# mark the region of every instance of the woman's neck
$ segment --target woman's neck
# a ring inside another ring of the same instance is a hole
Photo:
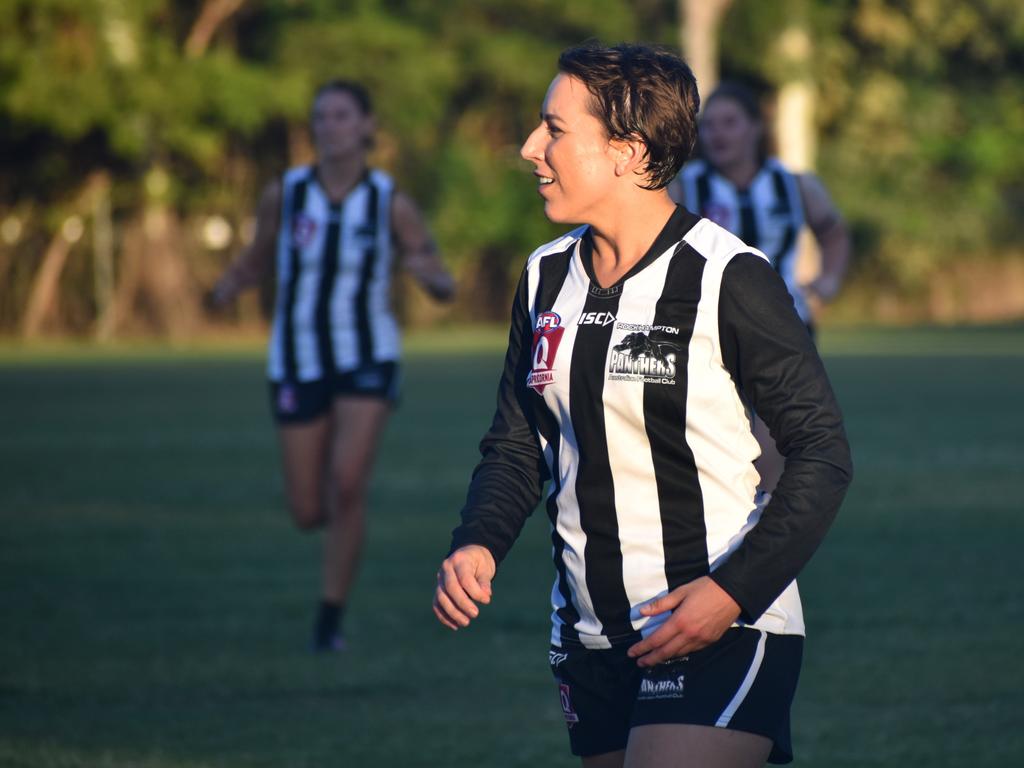
[[[646,192],[639,194],[633,204],[623,206],[607,217],[590,225],[591,236],[593,240],[593,259],[592,264],[594,276],[601,287],[608,287],[616,283],[644,257],[675,211],[676,205],[664,190],[654,194]]]
[[[737,189],[744,190],[748,188],[760,170],[762,164],[757,156],[752,156],[740,160],[730,165],[716,167],[716,170],[736,187]]]
[[[337,202],[343,199],[359,182],[366,171],[366,160],[364,155],[357,155],[349,158],[327,159],[319,158],[316,164],[316,175],[318,181],[332,202]]]

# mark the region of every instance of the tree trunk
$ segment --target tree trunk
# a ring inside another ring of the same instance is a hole
[[[680,47],[697,80],[698,90],[702,101],[712,92],[719,79],[718,31],[725,14],[733,0],[678,0],[678,9],[680,20]]]
[[[244,0],[205,0],[199,15],[194,23],[184,44],[184,51],[188,58],[199,58],[206,52],[213,37],[222,24],[240,9],[244,4]]]
[[[109,186],[109,179],[105,173],[97,172],[89,177],[68,208],[68,214],[64,219],[62,225],[54,235],[45,251],[41,264],[33,280],[25,310],[22,317],[21,328],[22,336],[29,339],[39,336],[47,320],[56,315],[59,302],[59,283],[72,245],[80,239],[84,228],[81,213],[92,208],[96,197],[105,193]]]

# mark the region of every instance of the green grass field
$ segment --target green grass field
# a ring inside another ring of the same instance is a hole
[[[0,764],[3,768],[321,766],[572,766],[546,659],[551,571],[545,517],[532,520],[495,583],[495,602],[470,630],[452,634],[436,624],[429,609],[434,573],[458,514],[479,437],[489,420],[500,357],[492,335],[463,339],[421,339],[410,344],[403,405],[389,428],[373,484],[369,550],[349,619],[351,651],[327,658],[307,654],[306,640],[317,583],[318,540],[294,532],[286,520],[258,353],[109,351],[95,356],[68,349],[0,351]],[[809,630],[806,661],[795,708],[794,738],[799,766],[1024,766],[1024,495],[1024,328],[982,330],[835,332],[822,340],[828,366],[847,416],[857,478],[834,530],[801,579]]]

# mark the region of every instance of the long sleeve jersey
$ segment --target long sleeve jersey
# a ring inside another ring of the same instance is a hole
[[[550,481],[546,498],[556,576],[552,592],[552,644],[600,648],[633,642],[653,631],[667,616],[641,617],[640,606],[708,573],[741,607],[740,623],[778,633],[804,634],[803,617],[795,577],[820,543],[839,508],[853,471],[840,412],[819,356],[783,282],[764,257],[719,226],[678,207],[646,255],[616,284],[602,288],[593,277],[591,240],[584,226],[538,249],[527,261],[514,302],[508,348],[493,423],[481,443],[481,460],[474,472],[460,524],[453,533],[452,549],[472,543],[486,546],[500,564]],[[765,420],[787,463],[773,495],[758,492],[758,444],[752,433],[752,410]]]

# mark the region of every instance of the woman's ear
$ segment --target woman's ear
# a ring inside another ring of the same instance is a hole
[[[633,140],[613,140],[611,144],[616,153],[615,171],[617,176],[624,176],[636,173],[643,173],[647,155],[647,149],[645,143],[638,139]]]

